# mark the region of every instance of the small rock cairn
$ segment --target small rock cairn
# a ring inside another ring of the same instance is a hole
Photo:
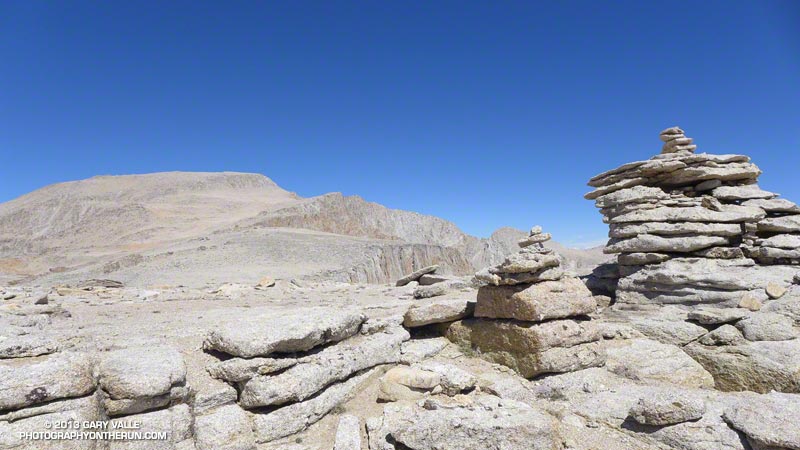
[[[587,315],[596,311],[596,303],[590,292],[579,279],[565,275],[559,255],[541,245],[550,239],[550,235],[537,226],[532,229],[529,236],[518,242],[522,250],[506,258],[500,265],[480,271],[475,277],[487,284],[479,289],[474,314],[475,318],[458,321],[450,325],[445,334],[451,341],[474,350],[484,359],[509,366],[527,378],[546,373],[562,373],[602,365],[606,359],[601,344],[602,334]]]
[[[584,197],[594,200],[610,227],[606,253],[617,254],[618,271],[614,271],[619,280],[616,289],[617,304],[715,304],[727,306],[743,306],[774,298],[790,284],[800,262],[800,207],[776,194],[760,189],[756,182],[762,171],[744,155],[694,153],[697,147],[678,126],[661,131],[660,138],[664,143],[660,154],[648,160],[629,163],[594,177],[587,183],[595,189]],[[609,279],[609,270],[606,266],[598,277]]]

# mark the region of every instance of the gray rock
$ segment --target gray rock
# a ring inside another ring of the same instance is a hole
[[[742,203],[743,206],[753,207],[757,207],[762,209],[769,213],[800,213],[800,208],[794,203],[788,200],[775,198],[773,199],[760,199],[748,200]]]
[[[435,284],[449,281],[453,279],[454,277],[450,275],[432,274],[424,274],[417,280],[420,286],[426,286]]]
[[[693,323],[679,320],[666,320],[655,318],[640,319],[633,320],[631,324],[634,328],[649,338],[663,343],[682,346],[697,339],[707,333],[706,329]]]
[[[5,422],[15,422],[27,418],[49,414],[79,410],[88,409],[93,409],[99,412],[101,410],[99,400],[99,396],[92,394],[82,397],[61,399],[29,406],[18,410],[11,410],[4,412],[0,412],[0,423]],[[1,438],[0,442],[3,442]]]
[[[773,392],[766,395],[749,395],[733,406],[726,409],[723,417],[732,427],[744,433],[754,448],[777,448],[800,449],[800,432],[797,427],[800,422],[800,396]]]
[[[652,437],[665,444],[671,449],[704,450],[751,450],[737,432],[726,424],[716,412],[712,414],[706,414],[701,420],[685,422],[661,428],[652,433]]]
[[[748,342],[739,345],[709,346],[693,343],[683,347],[685,351],[713,375],[716,388],[723,391],[736,391],[747,390],[763,393],[773,390],[783,392],[800,392],[800,339],[787,341],[770,341]]]
[[[703,192],[711,190],[722,185],[722,181],[718,180],[708,180],[698,184],[694,187],[695,191],[699,192]]]
[[[641,177],[624,179],[617,182],[600,187],[584,195],[584,198],[588,200],[593,200],[605,195],[624,189],[645,184],[647,180]]]
[[[305,429],[318,421],[336,407],[349,399],[355,392],[359,391],[361,386],[380,371],[379,367],[358,375],[340,383],[332,385],[316,396],[306,401],[289,405],[267,413],[257,413],[250,416],[253,422],[257,443],[264,443],[294,434]]]
[[[740,259],[746,257],[742,249],[738,247],[714,247],[694,252],[694,255],[706,258],[729,259]]]
[[[442,397],[426,400],[423,406],[393,403],[385,406],[383,418],[368,421],[367,425],[371,449],[388,449],[398,445],[419,450],[453,449],[468,450],[502,449],[507,450],[556,449],[560,442],[555,421],[552,417],[526,404],[487,395],[478,395],[457,399]]]
[[[627,189],[623,189],[597,198],[595,203],[598,208],[609,208],[624,204],[647,202],[654,200],[665,200],[671,197],[660,188],[644,186],[636,186]]]
[[[282,314],[269,314],[232,321],[218,326],[210,332],[204,343],[204,348],[218,351],[245,358],[270,355],[272,353],[281,353],[305,351],[322,344],[339,341],[357,333],[361,324],[366,320],[365,316],[359,312],[332,308],[302,308]]]
[[[658,390],[649,395],[642,398],[631,408],[630,415],[635,421],[643,425],[660,426],[671,425],[700,419],[705,411],[705,403],[701,397],[683,392],[672,390]]]
[[[79,423],[100,421],[104,419],[95,396],[51,402],[44,405],[24,409],[20,411],[31,413],[7,421],[0,418],[0,448],[20,450],[80,450],[102,448],[95,441],[83,439],[75,439],[70,436],[64,436],[64,439],[46,439],[35,440],[27,439],[23,433],[32,432],[51,432],[55,423]]]
[[[549,319],[562,318],[584,315],[594,312],[597,304],[583,282],[576,278],[566,277],[556,281],[549,281],[528,285],[506,286],[486,286],[479,289],[475,311],[475,317],[501,318],[531,321],[541,321]]]
[[[422,299],[442,296],[452,292],[471,289],[473,287],[470,281],[460,278],[456,278],[448,281],[427,286],[421,286],[414,289],[413,293],[414,299]]]
[[[726,201],[736,201],[756,199],[771,199],[777,197],[777,194],[760,189],[757,185],[745,185],[743,186],[722,186],[713,190],[712,195],[716,198]]]
[[[544,281],[553,281],[561,279],[565,273],[564,268],[560,267],[550,267],[536,272],[515,274],[505,273],[500,273],[494,274],[485,269],[476,273],[475,278],[486,283],[493,285],[515,285],[529,283],[536,283]]]
[[[648,222],[646,223],[633,223],[611,224],[610,229],[609,236],[613,238],[628,238],[643,234],[664,236],[687,235],[699,235],[729,237],[742,235],[740,224],[691,222],[683,223],[655,222]]]
[[[759,245],[766,247],[771,247],[789,249],[795,249],[800,248],[800,235],[783,234],[779,234],[766,239],[760,240]]]
[[[401,344],[401,351],[400,362],[404,364],[412,364],[434,356],[443,350],[450,342],[447,338],[441,337],[433,337],[435,338],[412,339]]]
[[[333,450],[359,450],[362,448],[361,435],[362,426],[358,417],[351,415],[344,415],[340,417],[337,428]]]
[[[524,248],[549,241],[552,237],[550,233],[540,233],[542,234],[537,234],[529,236],[518,241],[518,246]]]
[[[475,303],[462,297],[436,297],[432,300],[413,304],[404,317],[403,325],[409,328],[422,326],[437,323],[444,323],[462,319],[471,315],[474,310]]]
[[[639,235],[639,236],[614,242],[604,249],[604,253],[637,253],[660,252],[693,252],[710,247],[728,245],[728,238],[715,236],[697,236],[675,237],[666,237],[651,235]]]
[[[494,274],[505,273],[515,274],[536,272],[546,268],[560,266],[560,258],[556,255],[552,255],[536,253],[525,248],[520,251],[507,256],[505,260],[497,266],[490,269],[489,271]]]
[[[60,346],[58,342],[46,336],[38,334],[26,334],[22,335],[0,336],[0,359],[31,357],[50,354],[59,350]]]
[[[98,368],[98,374],[99,386],[114,399],[132,399],[142,397],[153,397],[168,393],[173,386],[185,383],[186,369],[182,356],[177,350],[167,347],[149,347],[145,348],[132,348],[113,351],[101,356]]]
[[[216,363],[207,367],[208,373],[214,378],[231,382],[242,382],[250,379],[257,375],[265,375],[285,369],[296,364],[298,359],[288,357],[286,358],[254,358],[250,359],[234,358]]]
[[[441,380],[439,384],[443,388],[443,392],[447,395],[453,396],[475,387],[477,383],[477,378],[472,374],[453,365],[434,361],[426,361],[412,366],[413,369],[419,369],[438,374]]]
[[[617,303],[681,303],[685,304],[708,303],[718,303],[725,306],[737,306],[743,295],[750,293],[760,299],[767,299],[764,287],[771,282],[788,284],[796,269],[786,266],[758,266],[750,259],[736,259],[732,260],[697,258],[675,258],[663,263],[645,266],[631,273],[623,273],[624,277],[619,280],[617,292]]]
[[[113,440],[108,443],[109,450],[165,450],[189,448],[192,442],[192,430],[193,418],[189,406],[182,404],[165,409],[113,419],[109,421],[109,429],[124,430],[131,427],[131,423],[137,423],[138,428],[129,431],[137,431],[151,433],[166,433],[167,438],[163,440]]]
[[[638,266],[651,264],[655,264],[666,261],[672,258],[671,255],[660,253],[625,253],[618,256],[617,261],[619,265],[623,265]]]
[[[736,326],[748,341],[780,341],[794,339],[797,337],[797,333],[794,329],[792,320],[786,316],[774,313],[762,312],[751,316],[738,322]]]
[[[637,381],[660,382],[695,388],[710,388],[715,384],[711,374],[678,347],[647,339],[631,339],[607,347],[607,355],[606,368],[613,373]]]
[[[694,309],[688,313],[688,319],[706,325],[715,325],[733,323],[750,316],[751,312],[745,309],[733,308],[723,308],[703,307]]]
[[[680,208],[664,207],[635,211],[615,217],[610,219],[610,223],[651,222],[679,222],[683,221],[690,222],[733,223],[756,222],[765,218],[766,214],[762,209],[756,208],[732,205],[727,205],[725,211],[715,211],[701,207],[692,207]],[[759,223],[760,230],[765,220]],[[800,229],[800,223],[797,228]],[[767,221],[775,219],[767,219]]]
[[[800,325],[800,296],[795,294],[791,295],[787,295],[777,300],[768,302],[761,311],[766,312],[775,313],[783,315],[792,319],[795,325],[796,326]]]
[[[746,341],[737,328],[727,324],[715,329],[700,338],[699,342],[704,345],[712,346],[723,345],[737,345],[742,344]]]
[[[247,413],[237,405],[225,405],[207,413],[195,417],[194,425],[195,442],[198,450],[255,450],[256,446],[252,422]]]
[[[413,281],[417,281],[421,276],[432,273],[439,269],[439,265],[432,265],[417,270],[411,273],[400,279],[396,282],[396,286],[400,287],[405,285]]]
[[[235,388],[228,383],[213,379],[203,378],[194,382],[191,378],[188,382],[194,392],[193,409],[193,414],[203,414],[218,407],[235,403],[238,399],[238,393]]]
[[[359,337],[328,347],[313,355],[301,359],[298,364],[274,376],[257,376],[245,382],[242,386],[239,402],[246,409],[283,404],[288,402],[305,400],[332,383],[346,379],[356,373],[383,364],[399,362],[401,343],[409,339],[408,332],[400,328],[391,333],[382,333]]]
[[[21,360],[0,361],[0,411],[20,408],[60,399],[84,396],[93,391],[95,387],[92,359],[85,354],[66,352],[47,356]]]
[[[791,216],[786,216],[774,218],[769,218],[762,220],[758,223],[758,231],[762,232],[793,233],[800,233],[800,215],[789,215]]]

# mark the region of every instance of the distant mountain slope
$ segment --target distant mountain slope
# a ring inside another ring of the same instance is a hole
[[[216,173],[169,172],[142,175],[106,176],[48,186],[0,205],[0,278],[42,283],[68,282],[89,277],[108,277],[141,284],[164,282],[199,284],[220,280],[247,281],[272,272],[297,277],[326,277],[346,281],[387,282],[416,267],[436,263],[443,264],[443,270],[464,275],[497,262],[513,250],[523,231],[502,227],[486,240],[464,234],[456,225],[442,218],[389,208],[356,197],[333,193],[305,199],[285,190],[263,175],[228,172]]]

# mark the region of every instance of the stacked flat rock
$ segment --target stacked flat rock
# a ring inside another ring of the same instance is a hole
[[[579,279],[565,275],[559,255],[541,245],[551,237],[535,226],[528,237],[518,243],[523,248],[497,266],[480,271],[475,277],[487,284],[479,289],[473,319],[456,321],[447,328],[447,337],[457,344],[474,349],[485,359],[511,367],[527,378],[544,373],[562,373],[602,365],[605,360],[600,331],[586,316],[596,310],[596,303],[590,292]]]
[[[674,127],[660,132],[660,138],[664,143],[661,153],[648,160],[630,163],[593,177],[588,184],[596,189],[584,197],[595,201],[610,229],[606,253],[617,254],[620,278],[616,290],[617,304],[672,303],[682,304],[715,303],[736,307],[744,299],[763,301],[769,297],[766,286],[772,284],[788,286],[798,269],[790,266],[800,263],[800,207],[776,194],[760,189],[756,183],[761,170],[745,155],[695,153],[696,147],[680,128]]]
[[[276,440],[303,430],[323,417],[361,388],[365,381],[380,370],[377,366],[399,363],[401,356],[401,344],[410,338],[409,333],[397,323],[368,323],[365,316],[357,310],[308,307],[277,314],[271,311],[247,319],[218,324],[208,335],[204,343],[205,349],[225,356],[206,368],[211,377],[227,383],[238,392],[238,402],[230,407],[250,422],[254,441],[260,444]]]

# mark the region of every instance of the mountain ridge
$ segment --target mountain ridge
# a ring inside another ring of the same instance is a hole
[[[271,253],[270,246],[304,248],[307,254],[290,256],[277,252],[297,270],[278,270],[306,278],[327,274],[343,281],[385,282],[420,265],[442,263],[444,271],[465,275],[496,262],[511,251],[524,232],[507,228],[498,229],[490,238],[479,238],[466,234],[455,224],[439,217],[386,207],[358,196],[346,196],[337,192],[306,198],[285,190],[263,174],[234,172],[175,172],[126,175],[102,175],[86,179],[48,185],[0,205],[0,271],[9,266],[27,282],[72,282],[74,277],[105,276],[144,282],[153,277],[137,275],[136,269],[177,272],[195,264],[190,254],[173,266],[163,263],[192,244],[213,239],[216,246],[195,245],[210,257],[206,267],[196,267],[200,279],[224,271],[221,267],[255,264],[263,266],[263,272],[273,272],[282,260]],[[317,232],[321,247],[335,249],[323,258],[313,249],[298,245],[297,237],[306,238]],[[314,260],[321,261],[329,257],[323,265],[310,264]],[[256,267],[245,271],[255,277]],[[175,275],[176,280],[187,281],[187,277]],[[366,249],[359,247],[370,241]],[[302,229],[312,233],[297,233]]]

